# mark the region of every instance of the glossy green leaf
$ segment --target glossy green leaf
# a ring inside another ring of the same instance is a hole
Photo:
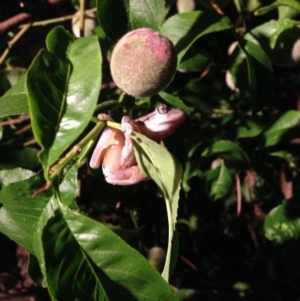
[[[194,42],[201,37],[207,34],[220,31],[226,30],[232,28],[232,24],[228,18],[212,12],[206,11],[193,11],[195,12],[184,13],[175,15],[169,18],[162,26],[160,33],[165,36],[169,38],[174,44],[178,54],[178,65],[185,54]]]
[[[210,170],[206,178],[206,191],[207,189],[209,195],[213,200],[217,200],[225,196],[231,191],[233,186],[233,182],[232,177],[229,171],[225,165],[223,161],[221,164],[214,169]]]
[[[275,9],[281,6],[288,6],[298,11],[300,11],[300,4],[298,1],[292,0],[279,0],[272,3],[272,4],[268,6],[262,7],[255,11],[255,15],[262,15],[267,13],[274,9]]]
[[[168,103],[173,106],[180,109],[186,113],[189,116],[194,109],[195,108],[190,107],[186,105],[185,104],[180,98],[171,94],[162,91],[162,92],[159,93],[159,96],[163,99]]]
[[[29,111],[26,92],[25,80],[25,76],[24,76],[19,79],[20,80],[16,83],[17,84],[13,86],[1,97],[0,98],[0,118],[17,115],[25,114],[29,113]]]
[[[126,32],[130,30],[128,11],[129,7],[129,0],[97,0],[97,8],[98,18],[99,22],[107,37],[114,42],[118,41]]]
[[[150,28],[157,31],[159,30],[164,20],[165,16],[165,0],[130,0],[130,21],[132,29],[141,28]]]
[[[12,183],[18,182],[24,180],[25,180],[33,176],[35,174],[31,171],[26,169],[18,168],[13,168],[15,169],[10,169],[0,170],[0,186],[1,188],[6,186]]]
[[[97,102],[100,89],[101,77],[101,55],[97,38],[94,36],[78,39],[73,42],[73,38],[61,27],[56,27],[49,34],[47,38],[47,46],[50,51],[42,50],[36,58],[30,67],[27,74],[27,84],[30,112],[32,119],[32,126],[35,138],[42,147],[40,155],[40,159],[45,171],[45,176],[47,179],[49,173],[49,169],[84,130],[89,122]],[[60,48],[57,43],[64,41]]]
[[[0,209],[0,231],[18,244],[22,246],[30,252],[34,254],[33,238],[39,218],[48,202],[52,192],[50,191],[38,194],[36,197],[32,198],[34,192],[45,184],[42,175],[39,174],[25,180],[10,184],[4,188],[0,193],[0,203],[2,206]]]
[[[249,158],[247,154],[245,152],[237,143],[227,140],[220,140],[211,145],[210,147],[206,148],[202,154],[204,156],[208,156],[217,155],[221,157],[225,160],[225,163],[227,161],[235,163],[248,164],[249,162]]]
[[[286,141],[298,135],[300,127],[300,112],[298,111],[292,111],[292,110],[285,113],[276,120],[264,133],[265,142],[264,145],[267,146],[272,146],[278,144],[278,143]]]
[[[169,233],[168,248],[165,265],[162,275],[168,282],[171,270],[170,265],[173,259],[171,257],[173,239],[176,225],[179,196],[182,174],[182,168],[180,164],[165,148],[141,134],[134,132],[132,135],[134,146],[135,156],[137,160],[139,168],[147,175],[153,179],[162,191],[165,199],[167,211],[169,227]]]
[[[282,204],[276,207],[269,212],[266,218],[264,225],[265,236],[270,240],[276,243],[282,243],[287,241],[299,239],[300,237],[300,226],[299,209],[297,202],[292,200],[288,201],[285,200]]]
[[[73,301],[98,300],[142,300],[177,300],[170,287],[148,263],[143,256],[129,246],[110,230],[102,224],[68,209],[57,210],[52,218],[48,221],[43,231],[42,238],[48,287],[53,300]]]

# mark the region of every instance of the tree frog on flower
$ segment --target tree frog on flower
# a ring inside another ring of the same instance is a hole
[[[104,176],[107,182],[116,185],[131,185],[149,179],[146,175],[144,175],[138,167],[135,157],[131,135],[132,131],[136,131],[141,133],[153,140],[159,142],[164,138],[174,132],[185,119],[185,115],[183,111],[174,108],[170,108],[165,105],[159,105],[154,112],[134,120],[128,116],[123,116],[121,123],[121,130],[107,127],[104,130],[96,146],[91,158],[90,163],[91,168],[99,168],[101,164]],[[108,114],[101,114],[97,116],[101,120],[113,120]]]

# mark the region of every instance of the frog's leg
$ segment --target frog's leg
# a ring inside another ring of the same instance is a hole
[[[117,143],[116,139],[115,138],[116,133],[121,131],[116,130],[106,127],[102,133],[98,141],[91,158],[90,163],[90,167],[95,169],[100,167],[104,158],[106,152],[108,148],[112,145]],[[106,120],[113,121],[113,120],[110,115],[104,114],[99,114],[98,117],[99,120]]]
[[[134,153],[133,144],[131,136],[132,131],[138,131],[139,133],[139,129],[135,122],[132,118],[128,116],[124,116],[122,119],[121,124],[122,131],[124,134],[125,140],[122,152],[120,164],[121,168],[126,168],[136,164],[136,161]]]

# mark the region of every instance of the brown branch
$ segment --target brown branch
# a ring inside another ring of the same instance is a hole
[[[22,27],[22,28],[15,36],[12,40],[8,42],[8,46],[7,47],[3,53],[0,58],[0,65],[2,64],[10,52],[12,48],[23,35],[30,27],[31,25],[29,22],[26,26]]]
[[[27,22],[34,16],[39,16],[39,14],[44,12],[48,10],[48,7],[53,7],[58,5],[64,2],[66,2],[66,0],[48,0],[47,2],[40,5],[32,12],[22,12],[2,22],[0,22],[0,36],[1,36],[8,32],[10,29],[15,27],[23,23]]]
[[[13,27],[17,26],[24,22],[29,20],[32,16],[32,14],[30,13],[20,13],[0,23],[0,36],[3,35],[9,30]]]

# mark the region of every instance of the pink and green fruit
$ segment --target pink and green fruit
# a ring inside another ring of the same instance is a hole
[[[177,53],[171,41],[167,38],[148,28],[141,28],[128,33],[119,40],[112,53],[110,65],[111,73],[114,81],[118,87],[126,93],[132,96],[137,97],[151,96],[156,94],[168,86],[176,71],[177,63]]]

